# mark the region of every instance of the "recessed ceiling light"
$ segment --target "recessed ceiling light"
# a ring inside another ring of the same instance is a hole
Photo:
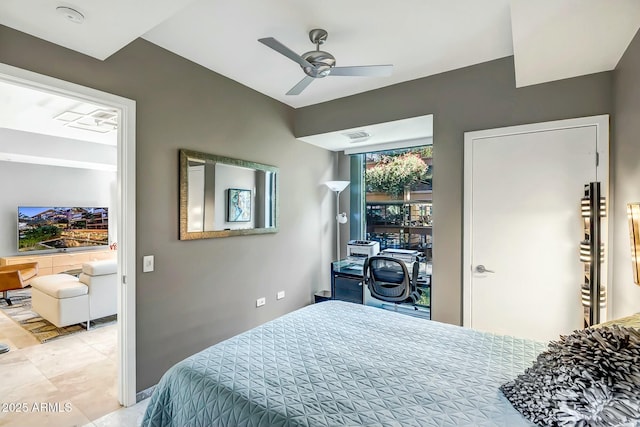
[[[71,22],[79,24],[84,21],[84,15],[78,11],[70,7],[62,6],[58,6],[56,9],[57,13],[61,15],[66,19]]]

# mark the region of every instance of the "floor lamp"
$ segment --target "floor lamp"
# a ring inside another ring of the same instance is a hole
[[[339,196],[342,191],[350,184],[350,181],[328,181],[324,183],[330,190],[336,192],[336,260],[340,260],[340,224],[343,224],[347,222],[347,218],[346,213],[340,213],[339,208]]]

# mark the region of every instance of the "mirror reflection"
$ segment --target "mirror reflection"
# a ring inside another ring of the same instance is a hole
[[[278,168],[262,164],[187,150],[180,150],[180,220],[180,239],[196,239],[277,232],[278,221],[277,214],[277,194]]]

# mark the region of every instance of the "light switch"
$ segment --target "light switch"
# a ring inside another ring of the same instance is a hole
[[[143,272],[153,272],[154,270],[154,258],[153,254],[148,256],[144,256],[143,259]]]

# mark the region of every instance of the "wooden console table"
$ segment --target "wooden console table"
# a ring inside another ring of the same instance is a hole
[[[38,262],[38,276],[56,274],[71,270],[82,268],[82,264],[87,262],[101,260],[112,259],[116,258],[117,251],[108,250],[81,251],[75,252],[53,253],[38,255],[21,255],[6,257],[0,257],[0,266],[20,264],[30,262]]]

